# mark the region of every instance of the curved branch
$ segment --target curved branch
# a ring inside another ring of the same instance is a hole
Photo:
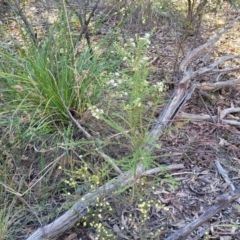
[[[229,30],[234,23],[240,19],[240,16],[238,16],[238,17],[228,23],[225,28],[218,33],[215,37],[209,40],[204,44],[198,47],[192,51],[188,53],[188,54],[183,60],[180,65],[179,69],[184,73],[186,73],[187,66],[191,59],[203,50],[208,47],[215,44],[221,37],[225,32]]]
[[[224,120],[222,119],[227,115],[231,113],[238,112],[240,112],[240,107],[236,108],[234,107],[229,108],[225,109],[220,112],[220,120]]]

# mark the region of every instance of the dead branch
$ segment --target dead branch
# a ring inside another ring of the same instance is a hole
[[[186,113],[184,112],[180,112],[182,113],[178,113],[178,116],[177,114],[176,119],[183,120],[187,120],[195,122],[203,121],[207,121],[212,122],[214,119],[214,122],[217,122],[218,120],[218,116],[212,116],[205,114],[198,114],[200,115]],[[221,119],[221,123],[226,124],[240,126],[240,122],[235,120],[225,119]]]
[[[240,79],[234,79],[230,80],[224,81],[212,83],[200,83],[196,85],[196,89],[199,89],[209,91],[216,90],[221,88],[234,86],[234,88],[240,88]]]
[[[20,16],[25,25],[26,30],[27,30],[30,35],[31,39],[32,39],[34,44],[38,43],[37,42],[37,40],[36,33],[34,31],[32,26],[23,12],[23,10],[20,5],[20,1],[18,0],[14,0],[15,6],[14,8],[11,3],[8,0],[7,2],[10,7],[13,11],[15,13]]]
[[[167,236],[166,240],[175,240],[186,239],[187,235],[188,235],[193,231],[199,227],[201,225],[209,220],[213,216],[217,213],[221,211],[223,209],[229,206],[233,201],[237,200],[240,196],[240,188],[239,188],[234,191],[226,193],[222,195],[217,199],[218,203],[217,203],[211,207],[204,213],[198,218],[181,229],[172,234],[168,237]]]
[[[234,68],[235,69],[231,68],[221,69],[216,69],[219,65],[225,61],[236,58],[240,58],[240,55],[229,55],[220,58],[216,61],[209,65],[201,68],[196,71],[189,73],[186,72],[184,75],[184,76],[180,83],[188,85],[190,80],[198,76],[200,76],[207,73],[212,72],[227,72],[235,70],[239,70],[240,68],[240,67]]]
[[[75,45],[75,56],[77,53],[77,48],[81,40],[83,35],[85,36],[91,55],[93,52],[90,40],[89,31],[88,26],[90,22],[92,17],[93,17],[95,11],[98,7],[100,0],[96,1],[96,2],[94,5],[88,18],[86,18],[87,13],[86,12],[86,6],[83,2],[83,1],[78,0],[80,6],[80,10],[77,15],[78,15],[79,20],[81,25],[81,30],[78,39],[77,43]]]
[[[233,106],[230,108],[225,109],[220,112],[220,120],[221,120],[226,116],[231,113],[238,112],[240,112],[240,107],[236,108]]]
[[[196,86],[197,85],[189,81],[200,75],[207,73],[211,71],[215,68],[221,63],[225,61],[236,57],[240,57],[239,55],[235,56],[236,55],[231,55],[222,57],[213,63],[206,67],[200,68],[199,70],[192,72],[187,71],[187,67],[190,62],[192,58],[198,54],[206,48],[211,46],[216,43],[225,32],[230,29],[233,23],[240,19],[240,16],[229,22],[226,27],[222,30],[213,38],[209,40],[204,44],[198,47],[192,51],[184,58],[179,67],[180,71],[180,75],[182,75],[182,79],[178,85],[177,89],[173,95],[172,100],[167,106],[165,106],[162,112],[158,118],[158,124],[154,125],[149,135],[149,139],[151,139],[154,141],[160,137],[163,133],[167,125],[169,125],[175,116],[177,112],[179,112],[181,108],[184,104],[191,96]],[[153,148],[149,144],[148,148]]]
[[[224,169],[223,168],[220,163],[220,162],[216,160],[215,163],[216,166],[220,174],[228,185],[230,186],[233,191],[236,189],[234,185],[230,179],[229,178],[226,170]],[[240,205],[240,198],[236,200]]]
[[[230,72],[236,71],[240,70],[240,67],[234,67],[236,68],[231,68],[217,69],[213,69],[213,72],[225,73]],[[235,58],[239,58],[239,55],[236,55]]]
[[[238,17],[234,19],[227,24],[224,29],[223,29],[213,38],[209,40],[204,44],[198,47],[192,51],[188,53],[188,54],[185,58],[181,63],[179,68],[182,73],[186,73],[187,71],[187,66],[193,57],[200,53],[200,52],[206,48],[215,44],[221,37],[225,32],[229,30],[234,23],[240,19],[240,16],[238,16]]]
[[[95,201],[97,197],[100,198],[120,189],[124,186],[124,188],[133,186],[135,178],[133,172],[129,171],[118,177],[112,180],[108,183],[91,192],[86,194],[71,207],[72,208],[51,223],[35,231],[31,236],[26,239],[29,240],[36,240],[52,238],[62,233],[68,229],[72,226],[82,217],[87,214],[87,207],[92,205]],[[176,165],[157,168],[147,171],[137,172],[136,174],[138,177],[151,175],[154,173],[161,173],[161,171],[164,170],[163,172],[171,170],[184,169],[184,164],[180,164]]]

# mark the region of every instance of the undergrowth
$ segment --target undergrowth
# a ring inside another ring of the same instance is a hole
[[[38,44],[31,43],[26,35],[22,35],[24,42],[23,46],[14,43],[14,48],[3,46],[0,50],[0,79],[1,87],[0,98],[2,107],[0,114],[1,118],[0,122],[3,144],[1,150],[5,152],[0,160],[2,165],[9,169],[9,174],[1,179],[1,187],[2,195],[8,195],[10,203],[1,199],[0,224],[0,232],[4,239],[16,239],[16,234],[9,223],[11,219],[10,215],[15,216],[19,209],[15,205],[15,199],[29,199],[22,203],[28,211],[26,219],[26,230],[32,218],[46,224],[66,209],[62,207],[54,215],[46,214],[52,211],[44,205],[51,198],[61,198],[66,207],[70,205],[81,195],[102,185],[116,176],[111,165],[101,158],[96,150],[96,138],[104,150],[110,148],[112,143],[116,142],[120,148],[124,146],[127,154],[119,157],[113,161],[122,171],[130,171],[134,174],[137,165],[140,161],[147,169],[155,165],[153,156],[141,147],[152,140],[148,138],[148,133],[154,118],[153,111],[154,107],[161,103],[163,93],[166,89],[163,81],[153,85],[149,80],[149,67],[148,48],[151,42],[151,32],[144,35],[135,35],[128,38],[127,42],[120,38],[118,26],[104,39],[97,39],[91,49],[82,41],[77,52],[74,46],[75,38],[74,29],[69,29],[67,12],[63,10],[64,13],[46,35]],[[141,229],[149,218],[149,214],[152,210],[160,207],[145,196],[146,192],[134,186],[131,192],[126,192],[127,186],[115,195],[121,197],[121,201],[127,200],[134,202],[138,213],[132,221],[131,214],[127,214],[128,221],[144,234]],[[87,225],[95,229],[100,238],[111,239],[112,233],[102,226],[102,216],[98,208],[93,208],[82,222],[83,226]],[[67,110],[94,137],[90,140],[86,140],[83,134],[72,122]],[[150,186],[153,180],[146,179],[140,184]],[[61,152],[66,152],[63,159],[57,159]],[[111,217],[111,221],[120,214],[116,211]],[[18,174],[19,182],[14,180],[14,174]],[[90,213],[98,218],[89,220]],[[37,204],[38,208],[32,209],[30,204]],[[107,202],[100,207],[110,206],[111,202]],[[101,211],[110,214],[109,208]],[[31,159],[35,152],[39,156]],[[157,182],[152,185],[159,184],[160,179],[156,178]],[[171,181],[168,185],[173,186],[175,181]],[[116,232],[119,225],[115,224]],[[14,236],[8,236],[12,231]],[[18,182],[24,183],[19,187]],[[23,231],[24,236],[29,234]]]

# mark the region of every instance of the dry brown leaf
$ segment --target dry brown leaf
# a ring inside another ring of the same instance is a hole
[[[181,212],[182,212],[183,208],[182,204],[178,201],[176,200],[171,200],[171,202],[175,208],[176,208]]]
[[[66,236],[65,240],[72,240],[76,238],[77,238],[77,234],[75,233],[70,234],[67,238]]]

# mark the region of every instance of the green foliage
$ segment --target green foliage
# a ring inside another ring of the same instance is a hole
[[[76,114],[80,118],[89,107],[99,101],[103,96],[104,79],[102,74],[116,68],[117,61],[108,61],[109,55],[101,56],[92,55],[88,48],[83,48],[76,58],[71,42],[72,40],[64,20],[59,26],[55,26],[51,31],[50,35],[43,39],[39,45],[26,45],[24,49],[21,47],[17,48],[17,53],[9,49],[0,49],[0,56],[2,60],[0,64],[0,78],[3,89],[1,93],[4,100],[4,113],[12,113],[20,122],[31,125],[34,128],[43,131],[50,131],[54,124],[66,124],[69,120],[63,103]]]
[[[106,84],[114,89],[114,94],[112,97],[112,102],[117,99],[118,103],[121,107],[121,112],[118,114],[109,110],[107,115],[104,119],[110,126],[117,130],[122,132],[132,143],[134,149],[137,149],[145,143],[147,127],[143,121],[143,117],[149,108],[148,101],[151,95],[156,93],[155,103],[161,102],[161,94],[164,89],[164,85],[162,82],[162,86],[149,84],[147,80],[148,76],[148,68],[147,64],[148,60],[146,53],[147,48],[149,44],[149,39],[150,35],[147,33],[145,37],[136,36],[136,39],[129,39],[127,44],[123,46],[117,43],[114,43],[114,47],[116,52],[126,64],[126,67],[114,74],[110,80]]]
[[[71,191],[76,189],[79,184],[85,188],[80,190],[80,194],[98,187],[113,177],[112,170],[108,163],[97,161],[98,157],[93,141],[81,140],[77,141],[73,140],[73,129],[68,125],[71,121],[66,111],[65,106],[69,109],[76,119],[80,120],[88,111],[96,122],[100,121],[106,130],[125,137],[126,143],[119,143],[129,145],[130,153],[128,157],[122,157],[114,163],[124,171],[132,170],[133,174],[139,162],[143,163],[146,168],[150,168],[154,158],[141,147],[148,141],[147,133],[154,115],[148,109],[162,101],[162,93],[165,89],[163,81],[155,85],[148,81],[149,70],[147,52],[150,42],[150,33],[143,36],[136,35],[125,44],[117,39],[120,32],[116,30],[106,38],[114,43],[109,45],[109,41],[103,41],[92,45],[93,54],[82,40],[79,50],[74,48],[74,44],[77,40],[69,26],[66,11],[38,44],[32,44],[27,40],[28,36],[23,34],[24,46],[16,46],[12,49],[4,46],[0,47],[0,76],[2,109],[0,113],[4,121],[0,121],[1,127],[7,126],[6,136],[11,136],[8,141],[15,142],[16,135],[21,137],[21,141],[26,141],[46,138],[55,134],[60,136],[61,146],[77,154],[78,150],[83,149],[83,155],[78,156],[77,165],[72,164],[70,171],[62,164],[58,172],[65,174],[66,179],[63,183],[65,188],[70,188],[69,195]],[[152,203],[150,200],[146,206],[143,201],[139,204],[144,221]],[[38,163],[42,171],[48,161],[42,154]],[[50,191],[45,192],[41,188],[41,199],[43,207],[45,199],[49,197]],[[101,227],[97,231],[103,237],[107,237],[109,233],[106,229]],[[104,132],[100,145],[106,147],[111,140],[104,138]],[[49,179],[44,174],[41,182],[43,186]],[[54,141],[54,149],[59,146]],[[99,225],[89,225],[97,229]],[[63,192],[68,194],[68,190],[64,189]],[[47,149],[53,147],[46,144]],[[5,211],[2,217],[6,219]],[[94,131],[94,127],[88,126]],[[10,189],[18,189],[14,186]],[[59,171],[62,167],[63,171]]]

